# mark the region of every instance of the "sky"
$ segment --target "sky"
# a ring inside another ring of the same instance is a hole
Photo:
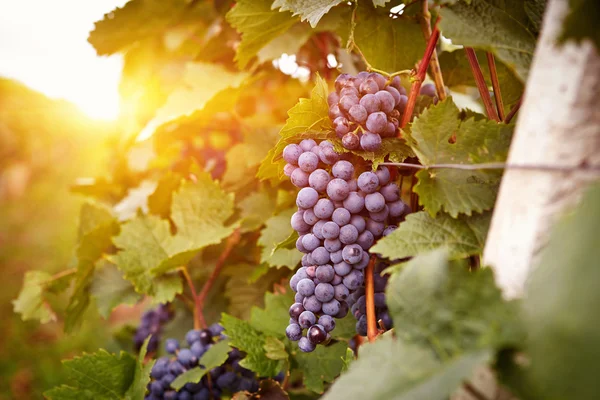
[[[87,41],[88,32],[93,29],[94,23],[117,6],[122,6],[127,0],[0,0],[0,76],[17,79],[28,86],[53,98],[60,98],[68,100],[80,107],[85,113],[94,118],[110,120],[117,117],[119,108],[118,85],[122,64],[121,56],[97,57],[93,48]]]

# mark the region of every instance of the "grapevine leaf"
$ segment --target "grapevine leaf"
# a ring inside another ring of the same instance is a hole
[[[274,9],[280,8],[279,12],[287,11],[291,11],[294,17],[300,15],[301,21],[308,21],[314,29],[322,17],[332,8],[345,1],[343,0],[274,0],[271,8]]]
[[[182,180],[181,176],[171,171],[169,171],[161,176],[153,193],[148,198],[148,208],[151,213],[162,218],[168,218],[170,215],[173,193],[177,191],[181,184]]]
[[[254,328],[261,331],[267,335],[274,337],[281,338],[285,338],[285,330],[289,323],[289,318],[288,313],[289,307],[293,302],[293,294],[289,291],[285,294],[275,294],[267,292],[264,297],[265,308],[253,307],[251,312],[250,323]]]
[[[386,3],[387,3],[391,0],[373,0],[373,5],[376,7],[385,7]]]
[[[294,360],[298,365],[299,370],[303,371],[304,381],[306,388],[314,392],[323,393],[324,389],[324,382],[332,382],[340,373],[344,364],[343,359],[346,354],[347,342],[338,342],[329,346],[318,346],[312,353],[304,353],[296,349],[293,354]],[[361,397],[349,397],[352,398],[363,398]]]
[[[396,332],[406,340],[423,346],[430,346],[441,358],[477,348],[496,347],[509,344],[519,344],[523,339],[521,327],[518,321],[518,302],[505,302],[500,291],[495,285],[493,271],[488,267],[471,272],[462,265],[447,262],[447,251],[440,249],[435,251],[418,256],[407,263],[402,269],[392,274],[386,291],[387,303],[396,328]]]
[[[294,25],[297,21],[291,14],[279,11],[271,8],[272,0],[242,0],[236,2],[234,7],[227,13],[226,18],[229,23],[241,34],[242,38],[241,42],[236,52],[235,60],[240,68],[245,68],[259,50],[278,36],[284,33]]]
[[[552,229],[549,240],[539,256],[537,266],[531,270],[524,300],[524,321],[528,334],[526,349],[531,360],[530,371],[532,380],[542,391],[540,398],[596,398],[600,392],[600,385],[590,366],[594,365],[600,354],[600,326],[596,324],[594,311],[600,306],[600,293],[597,286],[600,277],[598,235],[600,223],[600,186],[594,185],[583,197],[578,207],[558,221]]]
[[[460,2],[440,10],[441,19],[440,24],[444,36],[452,40],[453,44],[467,46],[494,52],[497,58],[514,71],[521,80],[526,81],[535,46],[535,36],[516,18],[487,0],[472,0],[470,5]]]
[[[469,378],[476,367],[489,361],[491,357],[490,351],[485,350],[466,353],[442,363],[436,359],[430,351],[422,347],[407,344],[390,336],[384,336],[375,342],[361,346],[358,359],[352,362],[348,371],[337,380],[323,398],[325,400],[337,400],[352,398],[368,399],[425,400],[449,398],[452,393],[465,379]]]
[[[433,218],[427,213],[422,211],[415,213],[409,214],[394,232],[378,241],[376,245],[372,248],[372,252],[380,254],[384,257],[394,260],[414,256],[439,248],[444,248],[449,252],[449,256],[454,259],[462,258],[482,252],[492,213],[478,214],[468,217],[462,216],[457,219],[452,218],[446,214],[440,214]]]
[[[201,378],[212,369],[222,365],[227,360],[230,349],[229,342],[228,340],[221,340],[220,342],[210,347],[202,357],[199,362],[202,367],[199,366],[188,370],[179,376],[171,383],[171,387],[179,391],[186,383],[196,383],[200,382]]]
[[[97,264],[90,288],[90,295],[94,298],[99,311],[104,318],[108,318],[114,308],[121,304],[133,305],[140,300],[139,294],[135,292],[130,282],[124,279],[121,272],[117,269],[115,265],[105,260],[100,260]]]
[[[285,345],[283,342],[276,338],[270,336],[266,338],[264,348],[267,358],[274,360],[287,360],[289,356],[286,350]]]
[[[67,372],[67,377],[70,386],[61,386],[44,393],[51,400],[83,398],[91,398],[103,400],[111,400],[122,399],[129,390],[136,373],[136,360],[130,355],[124,352],[119,355],[111,354],[101,348],[98,352],[63,361],[63,365]],[[76,397],[80,392],[82,397]]]
[[[498,124],[494,121],[469,119],[465,121],[459,120],[459,111],[450,97],[448,99],[424,111],[411,125],[411,130],[407,135],[409,143],[423,165],[430,165],[439,163],[462,164],[502,161],[506,158],[514,125]],[[469,215],[474,211],[479,212],[493,208],[501,175],[497,170],[481,170],[475,171],[452,169],[436,169],[434,170],[421,170],[416,175],[420,180],[413,190],[419,194],[419,201],[432,216],[443,209],[453,217],[457,217],[460,212]],[[456,143],[449,143],[454,136]]]
[[[600,4],[594,0],[569,0],[569,11],[564,20],[561,33],[558,39],[559,43],[563,43],[571,39],[575,40],[577,43],[581,42],[585,39],[591,39],[596,46],[596,50],[600,52],[600,33],[597,27],[598,22],[600,18]]]
[[[332,123],[328,115],[329,109],[327,102],[328,88],[326,81],[317,76],[315,86],[311,92],[311,99],[301,98],[297,104],[288,111],[288,118],[280,133],[280,137],[276,146],[271,149],[262,163],[257,176],[261,179],[266,179],[277,178],[285,162],[282,160],[281,155],[286,145],[298,142],[304,138],[310,137],[320,139],[326,139],[332,130]]]
[[[20,314],[23,320],[38,320],[42,323],[56,320],[56,315],[49,305],[44,299],[44,295],[45,287],[52,277],[49,273],[42,271],[27,271],[25,274],[24,283],[17,299],[13,300],[14,311]]]
[[[383,138],[381,146],[376,152],[361,150],[349,150],[343,147],[341,140],[336,137],[332,137],[328,139],[334,145],[334,149],[340,154],[347,153],[351,153],[371,162],[373,169],[376,169],[379,164],[386,161],[395,162],[402,162],[407,158],[416,156],[412,150],[403,139],[395,138]]]
[[[155,360],[148,361],[147,363],[144,362],[146,357],[148,345],[150,338],[148,337],[144,342],[140,350],[135,368],[133,381],[128,390],[126,396],[127,399],[143,399],[147,390],[147,386],[150,381],[150,373],[155,363]]]
[[[241,230],[243,232],[248,232],[256,230],[264,225],[267,217],[271,216],[276,205],[276,200],[272,193],[265,190],[260,190],[249,195],[237,204],[241,211],[241,217],[242,221]]]
[[[422,56],[425,49],[425,43],[419,22],[407,15],[402,15],[397,18],[390,18],[388,8],[376,8],[371,4],[360,1],[357,16],[358,22],[354,31],[354,40],[372,67],[392,73],[398,71],[413,68],[417,62]]]
[[[231,399],[234,400],[289,400],[290,398],[283,388],[282,388],[280,383],[271,379],[261,379],[259,382],[259,388],[258,392],[252,393],[246,391],[242,391],[235,393]],[[299,399],[301,397],[293,397]],[[307,397],[308,399],[313,397]]]
[[[346,354],[344,358],[343,359],[343,364],[342,371],[340,372],[344,373],[348,370],[350,366],[355,359],[354,351],[348,347],[346,350]]]
[[[293,249],[283,248],[276,249],[278,244],[286,240],[289,236],[291,231],[290,219],[295,210],[291,209],[282,212],[268,219],[264,227],[258,240],[258,245],[262,246],[261,257],[261,262],[265,262],[273,267],[280,267],[284,266],[290,268],[294,268],[301,259],[302,255],[295,247]]]
[[[280,371],[281,366],[279,361],[272,360],[267,357],[264,348],[266,341],[266,337],[249,323],[226,314],[222,314],[221,323],[225,329],[225,334],[231,339],[231,345],[246,353],[245,357],[240,363],[242,366],[255,372],[260,376],[275,376]]]
[[[533,30],[536,32],[539,32],[541,28],[543,16],[545,10],[546,4],[546,0],[525,0],[524,6],[525,12],[529,20]]]
[[[297,54],[300,49],[311,36],[312,32],[308,25],[299,23],[297,23],[286,32],[276,37],[262,48],[257,54],[260,63],[262,63],[279,58],[283,54]]]

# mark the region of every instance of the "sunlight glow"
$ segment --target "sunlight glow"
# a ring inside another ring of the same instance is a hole
[[[106,0],[99,2],[84,2],[77,0],[58,0],[51,2],[36,0],[22,0],[9,2],[0,2],[0,76],[16,79],[28,86],[53,98],[61,98],[72,102],[92,118],[115,120],[119,113],[119,100],[118,87],[123,59],[119,56],[97,57],[93,48],[87,41],[88,32],[94,27],[93,23],[113,8],[124,4],[126,0]]]
[[[304,66],[299,65],[296,60],[296,55],[289,55],[285,53],[281,55],[281,57],[273,61],[273,66],[278,69],[283,73],[292,77],[298,79],[303,82],[307,82],[310,77],[310,69]]]

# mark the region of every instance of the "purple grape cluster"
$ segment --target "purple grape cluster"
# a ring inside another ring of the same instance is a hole
[[[189,348],[180,347],[180,343],[175,339],[168,339],[165,343],[165,350],[172,356],[165,356],[158,359],[151,370],[151,381],[147,387],[148,392],[144,400],[213,400],[220,399],[223,392],[234,393],[240,391],[257,392],[259,384],[254,373],[238,364],[245,354],[234,348],[229,352],[229,356],[224,365],[214,368],[197,383],[188,383],[178,391],[170,387],[172,382],[180,375],[186,371],[197,366],[203,354],[216,342],[224,338],[222,325],[215,324],[204,330],[189,330],[185,338]]]
[[[313,139],[305,139],[299,145],[291,144],[284,148],[283,157],[286,161],[285,174],[291,177],[292,183],[300,189],[296,199],[298,210],[291,218],[291,227],[299,233],[296,248],[303,253],[302,266],[290,280],[290,285],[295,294],[295,302],[290,308],[290,323],[286,330],[287,337],[293,341],[299,341],[299,348],[305,352],[313,351],[317,344],[326,343],[335,327],[335,318],[343,318],[350,310],[346,299],[364,284],[364,271],[370,260],[368,250],[383,233],[388,223],[398,222],[408,210],[408,206],[400,200],[399,187],[391,181],[389,169],[380,166],[375,172],[367,171],[358,174],[350,161],[341,159],[333,150],[331,143],[324,141],[317,145]]]
[[[388,276],[380,273],[388,266],[380,260],[375,265],[373,277],[374,281],[374,298],[376,319],[379,325],[378,326],[388,330],[392,328],[393,324],[392,320],[389,314],[386,302],[385,290],[388,282]],[[356,328],[356,333],[362,336],[367,336],[366,304],[365,289],[361,288],[349,297],[347,301],[350,307],[352,315],[357,319]]]
[[[163,326],[173,318],[174,314],[172,310],[168,304],[160,304],[157,308],[146,311],[141,318],[140,324],[135,332],[133,340],[136,351],[140,350],[146,338],[151,335],[148,345],[148,352],[155,352],[158,348]]]
[[[408,100],[406,91],[401,85],[399,76],[394,77],[391,82],[378,73],[363,72],[358,73],[355,77],[348,74],[340,74],[335,82],[335,92],[330,93],[328,97],[329,115],[333,123],[336,134],[342,141],[344,147],[351,150],[362,149],[368,151],[376,151],[381,147],[382,137],[396,137],[400,120]]]

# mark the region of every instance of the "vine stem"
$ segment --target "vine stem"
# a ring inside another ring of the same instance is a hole
[[[407,124],[410,121],[421,86],[423,80],[424,80],[431,58],[440,35],[437,23],[428,41],[423,58],[419,65],[416,76],[414,76],[408,100],[399,129],[403,129]]]
[[[367,335],[369,342],[373,342],[378,335],[375,307],[374,298],[374,267],[376,260],[376,256],[372,255],[366,270],[365,279],[366,312],[367,326]]]
[[[78,268],[74,267],[66,270],[64,270],[53,275],[47,280],[43,283],[44,286],[50,284],[50,283],[59,279],[76,273]]]
[[[438,58],[437,51],[434,47],[429,66],[429,69],[435,83],[437,94],[440,101],[445,100],[447,96],[442,73]],[[421,25],[425,41],[429,40],[432,34],[431,21],[431,14],[429,11],[428,0],[423,0],[422,3],[423,8],[422,12]]]
[[[505,120],[504,105],[502,98],[501,91],[496,68],[495,59],[493,53],[489,52],[486,52],[488,66],[489,70],[494,93],[494,97],[499,118],[500,122],[501,121]]]
[[[504,121],[506,124],[510,123],[513,117],[515,116],[519,109],[522,103],[522,96],[520,97],[518,101],[512,108],[504,120]]]
[[[193,315],[194,325],[194,329],[198,330],[206,327],[206,323],[204,319],[203,313],[201,312],[197,301],[198,297],[196,289],[192,279],[189,273],[187,266],[182,266],[180,269],[186,281],[191,292],[194,306]]]
[[[474,76],[476,84],[485,107],[488,118],[492,119],[498,122],[501,122],[492,103],[490,95],[479,63],[474,49],[469,47],[465,47],[465,51]]]
[[[426,170],[439,169],[445,169],[468,170],[472,171],[475,170],[511,169],[516,170],[536,170],[556,172],[573,172],[577,171],[592,172],[600,175],[600,167],[596,166],[584,165],[569,166],[551,165],[520,164],[496,163],[464,164],[439,164],[425,165],[406,163],[383,162],[378,165],[401,167],[412,169]]]

